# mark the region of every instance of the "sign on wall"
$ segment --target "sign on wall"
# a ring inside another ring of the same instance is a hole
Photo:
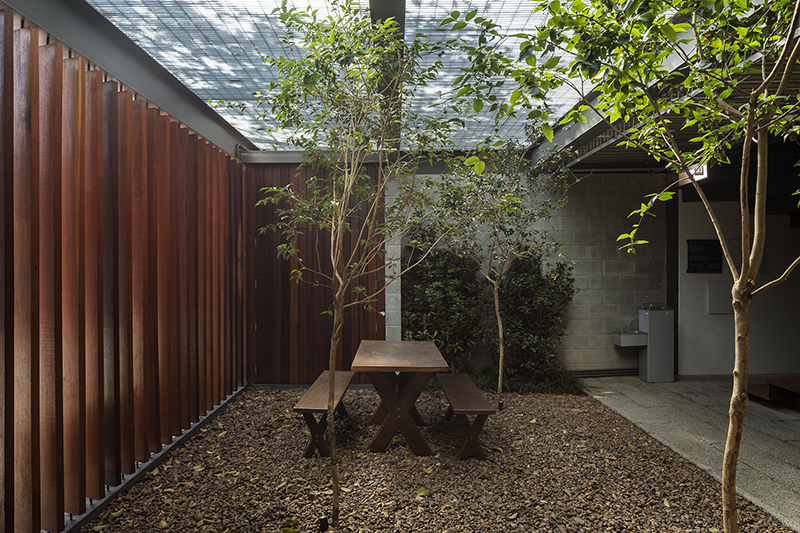
[[[687,239],[688,252],[687,256],[688,258],[687,273],[722,273],[722,252],[721,247],[718,241],[713,239]]]

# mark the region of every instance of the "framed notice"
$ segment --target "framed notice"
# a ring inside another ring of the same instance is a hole
[[[721,247],[718,241],[711,239],[698,240],[687,240],[688,254],[688,258],[687,273],[722,273],[722,252]]]

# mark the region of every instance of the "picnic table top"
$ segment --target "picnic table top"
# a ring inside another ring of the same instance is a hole
[[[389,341],[363,340],[360,344],[351,366],[352,371],[369,372],[444,372],[448,371],[448,366],[435,344],[430,341]]]

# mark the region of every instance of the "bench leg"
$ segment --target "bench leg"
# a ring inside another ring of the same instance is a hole
[[[473,423],[471,425],[466,415],[461,414],[456,416],[457,419],[465,429],[466,435],[466,439],[458,458],[461,460],[471,457],[475,457],[480,460],[485,460],[486,456],[479,442],[478,437],[481,430],[489,415],[477,415]]]
[[[454,413],[451,405],[448,405],[448,406],[444,415],[445,420],[450,420],[454,415]]]
[[[337,413],[341,416],[348,416],[345,406],[343,401],[339,401],[341,402],[336,406],[335,411]]]
[[[323,413],[319,421],[317,421],[314,413],[302,413],[311,434],[309,442],[304,453],[304,458],[312,458],[317,449],[322,457],[330,457],[330,452],[324,440],[324,434],[326,427],[327,413]]]

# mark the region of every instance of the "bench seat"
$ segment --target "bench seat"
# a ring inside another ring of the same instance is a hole
[[[312,435],[304,453],[304,457],[309,458],[313,457],[314,453],[317,449],[322,457],[330,457],[330,452],[324,440],[324,435],[326,428],[328,399],[329,393],[329,371],[325,369],[304,394],[293,408],[294,411],[302,414]],[[351,371],[335,371],[334,406],[336,411],[343,415],[347,415],[342,399],[355,373]],[[318,421],[316,417],[317,413],[321,415]]]
[[[478,440],[478,436],[488,416],[497,412],[467,374],[449,374],[439,373],[437,377],[450,404],[444,418],[449,419],[454,415],[466,432],[466,439],[458,458],[463,459],[474,457],[485,461],[485,454]],[[475,416],[474,421],[470,424],[468,416]]]

